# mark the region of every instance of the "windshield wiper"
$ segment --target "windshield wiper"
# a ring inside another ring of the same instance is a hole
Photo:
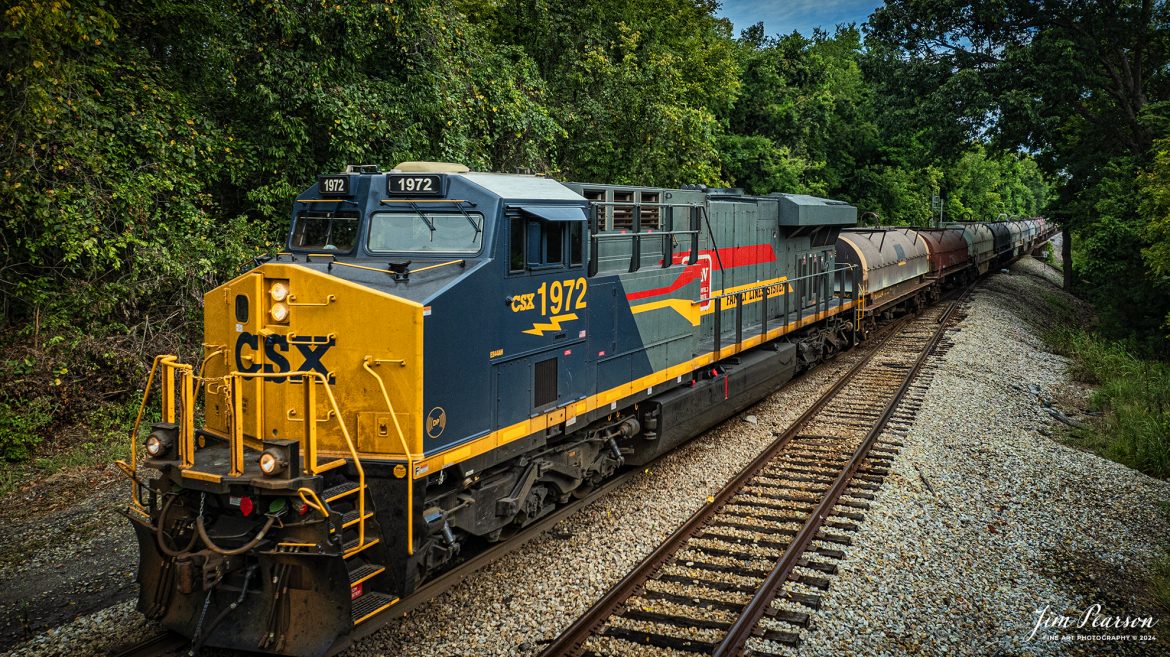
[[[462,203],[457,204],[457,206],[460,211],[472,226],[475,232],[475,235],[478,235],[481,231],[480,227],[470,216],[466,211]]]
[[[434,233],[436,229],[433,223],[419,208],[415,202],[411,202],[410,206],[423,221],[428,227],[432,234]]]

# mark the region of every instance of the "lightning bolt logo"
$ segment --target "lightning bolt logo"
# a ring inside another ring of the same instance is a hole
[[[561,323],[577,320],[578,316],[574,313],[561,315],[550,317],[548,323],[535,322],[532,329],[524,330],[523,333],[541,337],[545,331],[559,331],[561,328]]]

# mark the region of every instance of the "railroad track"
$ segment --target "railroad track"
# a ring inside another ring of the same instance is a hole
[[[363,624],[351,636],[351,641],[357,641],[378,631],[391,622],[402,617],[451,588],[491,563],[518,549],[550,528],[625,484],[633,477],[642,472],[642,468],[634,468],[621,473],[609,480],[586,496],[569,504],[537,522],[521,530],[507,540],[489,547],[447,572],[428,582],[378,618]],[[115,657],[156,657],[188,654],[189,642],[174,633],[164,633],[114,652]],[[897,326],[883,327],[876,341],[883,341],[893,334]],[[838,389],[859,367],[855,366],[832,390]],[[865,363],[877,350],[872,347]],[[334,655],[348,646],[339,646]]]
[[[632,469],[616,476],[595,489],[588,495],[569,504],[537,522],[521,530],[511,537],[484,550],[452,569],[425,584],[385,613],[359,626],[350,637],[351,643],[370,635],[394,620],[400,618],[451,588],[484,567],[522,546],[556,524],[621,486],[642,470]],[[165,633],[111,653],[116,657],[156,657],[188,654],[189,641],[177,634]],[[339,646],[331,654],[336,654],[349,646]]]
[[[732,655],[785,655],[797,644],[836,567],[882,481],[920,405],[934,373],[926,359],[937,350],[950,348],[944,333],[970,287],[951,303],[936,305],[914,318],[903,318],[879,339],[879,343],[734,479],[589,610],[548,646],[542,656],[681,654]]]

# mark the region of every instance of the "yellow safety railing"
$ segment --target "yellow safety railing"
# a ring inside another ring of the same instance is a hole
[[[245,441],[243,422],[243,386],[248,379],[285,378],[294,379],[299,376],[304,389],[305,431],[301,440],[302,469],[305,474],[314,475],[344,464],[344,459],[318,464],[317,401],[317,382],[322,384],[332,415],[336,420],[358,476],[358,543],[346,553],[355,553],[366,547],[366,482],[364,469],[351,436],[342,418],[338,404],[325,375],[315,371],[273,372],[231,372],[223,377],[207,378],[196,376],[191,365],[178,362],[177,355],[160,355],[154,359],[137,416],[130,435],[130,463],[118,465],[132,478],[132,503],[140,511],[147,512],[139,493],[137,481],[133,475],[137,464],[138,435],[156,374],[160,376],[161,420],[167,423],[176,423],[176,392],[178,396],[178,452],[181,470],[192,470],[195,464],[194,424],[196,391],[195,382],[226,381],[226,392],[229,398],[229,476],[242,476],[245,471],[244,453]],[[327,506],[313,493],[311,506],[326,515]],[[405,440],[395,416],[395,424],[405,447]],[[298,493],[304,501],[306,489],[301,488]]]
[[[366,488],[365,472],[352,439],[325,375],[315,371],[273,372],[243,372],[233,371],[228,375],[232,409],[229,434],[230,460],[230,469],[234,477],[244,473],[244,440],[242,416],[242,390],[244,381],[250,379],[285,378],[293,379],[300,376],[304,391],[305,415],[305,430],[302,442],[303,471],[311,476],[336,466],[337,462],[318,464],[317,457],[316,382],[322,383],[331,410],[343,437],[358,475],[358,544],[347,553],[355,553],[365,547],[365,510]]]
[[[130,432],[130,462],[119,462],[118,467],[126,473],[131,480],[132,494],[132,504],[138,511],[146,513],[147,509],[142,502],[139,492],[139,483],[135,475],[138,461],[137,451],[139,431],[152,388],[156,373],[160,375],[161,407],[161,418],[164,423],[175,423],[175,375],[178,374],[180,379],[179,392],[181,409],[179,413],[179,440],[180,448],[189,444],[188,454],[194,454],[194,414],[193,410],[195,395],[194,385],[195,377],[192,366],[188,364],[179,363],[176,355],[159,355],[154,358],[136,418]],[[190,467],[193,461],[189,463],[184,459],[182,467]]]
[[[159,364],[161,360],[168,356],[161,355],[154,358],[137,415],[129,436],[130,440],[130,458],[128,463],[119,462],[119,466],[131,479],[132,504],[141,512],[146,513],[147,509],[141,500],[138,483],[135,478],[137,463],[137,449],[138,439],[141,423]]]
[[[368,355],[363,358],[363,367],[377,382],[391,418],[404,456],[407,461],[406,488],[407,518],[407,546],[409,555],[413,555],[413,478],[415,457],[410,450],[404,433],[401,427],[382,378],[370,366],[379,366],[384,363],[394,363],[405,367],[405,360],[376,359],[372,356]]]

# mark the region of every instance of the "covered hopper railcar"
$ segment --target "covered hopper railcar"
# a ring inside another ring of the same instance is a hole
[[[911,229],[848,231],[857,213],[848,203],[797,195],[747,196],[739,190],[679,189],[556,182],[540,177],[471,172],[457,165],[406,162],[388,173],[366,166],[323,177],[296,199],[286,251],[205,295],[204,356],[193,365],[160,355],[150,376],[159,379],[161,415],[145,442],[146,458],[121,464],[134,483],[129,510],[140,548],[140,611],[202,645],[312,657],[336,652],[386,619],[396,603],[486,543],[502,540],[599,484],[619,468],[643,464],[763,397],[799,372],[851,345],[875,315],[895,313],[932,297],[944,283],[970,274],[961,264],[965,230],[921,234]],[[966,256],[973,267],[982,256],[971,240]]]
[[[972,271],[970,250],[962,231],[945,228],[924,228],[915,230],[921,238],[926,242],[930,259],[931,270],[930,277],[946,284],[953,282],[957,274],[966,273],[961,279],[968,280]]]

